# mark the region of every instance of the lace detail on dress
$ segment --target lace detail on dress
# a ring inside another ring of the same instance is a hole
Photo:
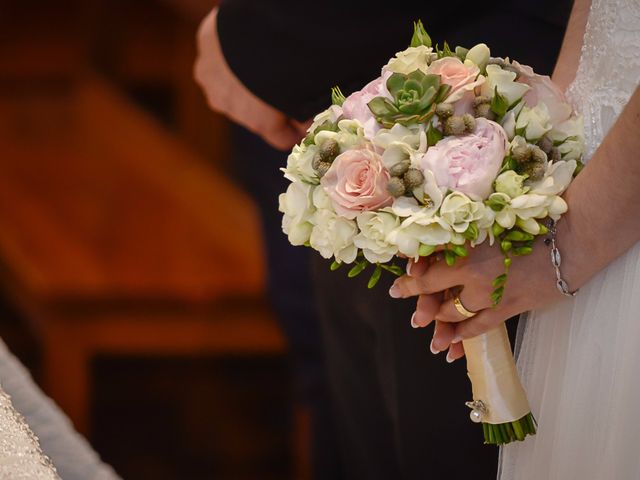
[[[37,438],[26,423],[23,417],[13,408],[9,397],[0,387],[0,479],[15,480],[24,479],[35,480],[39,479],[46,480],[54,480],[59,478],[54,467],[49,459],[41,450]]]
[[[585,32],[580,64],[574,81],[567,91],[567,95],[584,118],[585,124],[585,161],[591,157],[621,112],[640,81],[640,57],[637,53],[640,49],[640,0],[593,0]]]

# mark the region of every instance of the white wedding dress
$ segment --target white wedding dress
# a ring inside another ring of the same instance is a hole
[[[640,244],[636,244],[588,283],[576,296],[547,309],[530,313],[519,333],[518,364],[522,379],[539,426],[537,436],[502,448],[499,478],[503,480],[623,480],[640,479]],[[640,0],[593,0],[584,37],[581,60],[574,82],[567,94],[585,120],[587,159],[595,152],[640,82]],[[603,249],[608,237],[616,232],[602,232]],[[630,152],[639,161],[639,152]]]

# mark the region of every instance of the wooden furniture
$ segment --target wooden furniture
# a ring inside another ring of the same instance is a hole
[[[264,299],[263,264],[258,224],[252,203],[238,188],[97,77],[86,77],[77,83],[38,92],[6,88],[0,92],[0,282],[18,308],[31,320],[44,346],[44,380],[46,390],[71,417],[76,427],[85,434],[90,431],[91,358],[98,354],[192,355],[197,354],[282,354],[286,347]]]

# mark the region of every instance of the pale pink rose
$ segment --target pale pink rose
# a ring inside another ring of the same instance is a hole
[[[433,74],[440,75],[441,83],[451,86],[447,102],[454,102],[460,99],[465,93],[470,91],[482,82],[481,80],[476,80],[479,74],[479,68],[474,64],[465,65],[458,57],[445,57],[431,63],[427,70],[427,74]]]
[[[322,177],[321,184],[324,190],[331,199],[335,211],[340,215],[353,220],[360,212],[376,210],[393,204],[393,199],[387,191],[387,186],[390,176],[383,164],[379,155],[373,151],[365,149],[357,149],[347,151],[337,156],[328,172]]]
[[[369,83],[361,90],[353,93],[347,97],[342,106],[344,118],[358,121],[363,125],[364,129],[365,137],[371,139],[381,127],[370,110],[368,104],[373,98],[381,96],[390,99],[392,98],[386,87],[386,82],[393,72],[385,71],[382,76],[377,78]]]
[[[433,146],[429,148],[421,160],[422,169],[432,171],[439,187],[445,187],[454,191],[462,192],[472,199],[477,201],[485,199],[492,193],[492,185],[501,167],[508,144],[507,135],[500,125],[492,121],[477,117],[475,132],[464,136],[448,136]]]
[[[544,102],[548,109],[552,125],[557,125],[568,119],[571,115],[572,109],[563,93],[557,85],[551,80],[549,76],[545,76],[536,74],[531,67],[513,61],[512,64],[519,73],[517,79],[518,82],[529,85],[531,88],[523,97],[527,105],[534,108],[539,102]]]

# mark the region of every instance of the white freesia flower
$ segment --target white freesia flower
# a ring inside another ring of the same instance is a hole
[[[517,226],[524,231],[533,235],[538,235],[540,232],[540,225],[534,218],[530,218],[526,219],[519,218],[515,221]]]
[[[338,122],[338,131],[336,132],[325,130],[318,132],[315,137],[315,144],[320,145],[329,139],[335,140],[338,144],[341,152],[342,152],[356,148],[365,144],[366,142],[363,125],[358,120],[353,120],[343,119]]]
[[[583,117],[577,116],[569,119],[558,125],[554,125],[548,136],[555,142],[564,142],[558,146],[563,160],[578,160],[584,154],[584,122]]]
[[[505,131],[509,140],[513,140],[515,136],[516,122],[516,116],[514,110],[511,110],[506,113],[501,122],[501,125]]]
[[[327,209],[322,209],[315,212],[312,218],[313,227],[309,239],[311,247],[318,251],[323,258],[328,258],[335,257],[335,260],[341,263],[351,263],[355,260],[357,253],[357,249],[353,242],[354,237],[357,233],[357,229],[356,222],[337,215],[334,211]]]
[[[288,187],[286,192],[279,195],[279,211],[283,213],[282,228],[284,233],[288,235],[288,238],[291,244],[296,246],[303,245],[308,242],[310,237],[312,228],[311,219],[314,213],[315,209],[311,201],[312,189],[317,190],[318,189],[302,182],[292,182]]]
[[[552,196],[549,202],[548,211],[548,215],[555,221],[559,220],[561,215],[565,213],[568,209],[568,206],[566,202],[562,197],[558,196]]]
[[[326,210],[333,210],[332,202],[329,196],[328,196],[323,188],[314,188],[312,194],[312,202],[314,207],[319,210],[321,209]]]
[[[471,245],[474,246],[478,245],[482,243],[488,238],[491,246],[494,242],[494,237],[492,227],[495,222],[495,218],[496,214],[491,208],[484,208],[482,217],[476,221],[476,225],[478,229],[479,234],[476,240],[471,241]]]
[[[410,128],[396,123],[391,129],[382,129],[377,132],[372,141],[375,146],[384,150],[382,154],[382,161],[386,168],[390,168],[394,165],[405,160],[411,160],[414,153],[424,153],[427,148],[427,141],[424,126],[418,125]]]
[[[471,48],[468,52],[465,58],[465,64],[468,60],[478,66],[480,70],[484,69],[488,62],[490,57],[490,50],[486,44],[480,43]]]
[[[525,220],[531,218],[543,218],[547,216],[548,209],[547,209],[549,197],[548,196],[531,193],[527,193],[519,196],[511,200],[511,209],[516,213],[518,217]]]
[[[530,184],[531,189],[530,193],[550,196],[555,195],[559,195],[564,192],[572,180],[577,164],[575,160],[550,162],[543,178],[537,182]]]
[[[530,189],[524,186],[525,177],[517,174],[514,170],[507,170],[498,176],[495,181],[495,191],[501,193],[507,194],[510,198],[514,198],[525,193]]]
[[[491,98],[494,96],[496,87],[499,93],[506,98],[510,106],[523,97],[523,96],[530,88],[529,86],[515,81],[516,73],[507,70],[503,70],[500,66],[493,64],[486,66],[486,80],[481,88],[481,94]]]
[[[334,123],[335,123],[340,116],[342,116],[342,108],[336,105],[332,105],[327,109],[320,113],[315,116],[312,124],[307,131],[310,132],[314,132],[319,126],[328,121]]]
[[[478,201],[474,201],[462,193],[458,192],[452,192],[444,199],[440,208],[440,214],[443,220],[457,233],[464,233],[468,228],[470,223],[483,217],[485,207],[483,203]]]
[[[515,225],[516,219],[516,215],[515,211],[511,208],[510,203],[510,197],[503,193],[494,193],[489,196],[489,201],[503,204],[503,208],[495,214],[495,221],[502,227],[506,229],[510,229]]]
[[[549,112],[546,104],[540,102],[535,107],[531,108],[524,106],[517,118],[516,125],[516,131],[523,131],[524,137],[528,140],[535,142],[552,129]]]
[[[412,258],[418,258],[420,245],[423,244],[433,246],[443,245],[450,242],[452,238],[452,232],[450,227],[442,218],[432,215],[428,215],[423,211],[419,211],[410,217],[404,220],[401,225],[388,234],[387,240],[397,246],[400,253]]]
[[[416,47],[410,47],[403,51],[396,53],[395,57],[391,59],[383,69],[396,73],[409,74],[416,70],[420,70],[426,73],[427,68],[433,57],[433,48],[421,45]]]
[[[356,218],[360,233],[354,237],[354,245],[362,250],[364,255],[367,260],[372,263],[385,263],[392,259],[398,252],[398,247],[387,240],[389,233],[400,225],[400,221],[393,213],[381,211],[379,212],[363,212]]]
[[[317,184],[319,181],[316,173],[312,166],[312,160],[319,147],[315,145],[308,145],[300,144],[294,146],[287,158],[287,166],[281,170],[284,172],[284,177],[293,182],[301,181],[309,183]]]

